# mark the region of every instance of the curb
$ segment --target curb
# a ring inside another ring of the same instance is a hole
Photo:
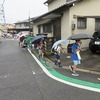
[[[84,69],[76,68],[77,71],[88,73],[93,74],[100,75],[100,72],[90,70]],[[68,69],[69,69],[68,66],[64,66],[61,68]]]
[[[76,68],[77,71],[88,73],[93,74],[100,75],[100,72],[98,71],[88,70],[88,69]],[[49,58],[45,57],[45,58],[48,62],[52,62]],[[68,66],[62,66],[63,69],[69,69]]]
[[[28,50],[33,57],[40,66],[45,73],[50,77],[53,79],[65,84],[73,86],[79,88],[88,90],[96,92],[100,92],[100,84],[98,84],[90,82],[77,79],[68,77],[68,76],[63,75],[55,70],[55,69],[52,68],[47,66],[47,64],[45,64],[43,60],[38,60],[38,59],[28,48]],[[47,61],[47,60],[45,57],[46,61]]]

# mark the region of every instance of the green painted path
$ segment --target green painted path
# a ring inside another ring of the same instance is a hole
[[[87,90],[91,90],[91,91],[100,92],[100,84],[97,84],[97,83],[92,83],[93,82],[83,81],[83,80],[79,80],[79,79],[72,78],[61,74],[62,74],[56,71],[53,67],[53,66],[48,66],[48,64],[46,63],[47,62],[41,59],[38,59],[37,54],[34,55],[36,58],[34,58],[36,60],[37,59],[37,62],[40,62],[38,63],[40,65],[42,64],[43,66],[42,66],[43,69],[45,68],[52,76],[54,76],[55,78],[58,78],[56,80],[62,81],[62,82],[66,83],[67,82],[70,85],[70,84],[72,85],[80,88],[87,89]],[[31,53],[31,52],[29,51]],[[43,68],[43,67],[45,67]],[[33,55],[33,54],[32,54]]]

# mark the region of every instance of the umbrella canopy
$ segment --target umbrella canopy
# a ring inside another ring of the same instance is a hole
[[[43,38],[47,37],[44,35],[39,35],[35,37],[32,41],[32,43],[34,43],[40,39]]]
[[[22,35],[18,35],[18,39],[19,39],[24,36],[25,37],[28,35],[26,34],[20,34]]]
[[[68,41],[66,40],[59,40],[57,41],[53,44],[52,49],[56,46],[61,43],[66,43]]]
[[[30,44],[30,41],[35,37],[29,36],[27,38],[26,36],[26,40],[25,38],[27,44]]]
[[[70,36],[68,39],[68,40],[72,40],[83,39],[89,39],[93,38],[91,34],[79,33],[80,34],[75,34]]]
[[[24,42],[23,41],[25,38],[25,36],[23,36],[19,38],[20,42]]]

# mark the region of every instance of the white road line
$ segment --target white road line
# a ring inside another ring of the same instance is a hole
[[[8,78],[9,74],[8,75],[4,75],[0,76],[0,79],[7,78]]]
[[[34,73],[36,72],[32,71],[33,74],[36,74]]]

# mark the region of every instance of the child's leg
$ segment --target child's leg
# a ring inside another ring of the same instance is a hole
[[[39,51],[39,59],[41,55],[41,50],[37,50]]]
[[[76,71],[76,65],[71,66],[73,67],[73,73],[77,72]]]
[[[42,58],[44,58],[44,53],[42,51]]]
[[[58,62],[57,60],[59,67],[61,67],[61,63],[60,56],[58,56]]]

